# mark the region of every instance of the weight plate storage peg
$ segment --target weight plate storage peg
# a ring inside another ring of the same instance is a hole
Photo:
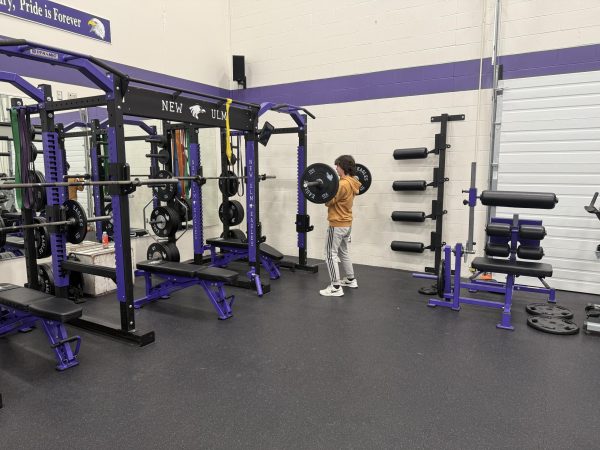
[[[152,211],[150,218],[150,224],[153,231],[158,237],[169,237],[174,235],[179,228],[181,223],[178,212],[172,208],[167,206],[165,207],[159,206]]]
[[[567,319],[572,319],[574,315],[572,311],[563,306],[552,303],[545,303],[531,303],[526,306],[527,313],[534,315],[540,315],[549,316]]]
[[[84,210],[79,202],[72,200],[68,200],[64,203],[66,220],[68,221],[74,218],[74,223],[70,224],[66,227],[66,233],[68,242],[75,244],[81,243],[85,238],[87,234],[87,227],[88,221]]]
[[[159,201],[164,202],[168,202],[175,198],[177,191],[177,183],[169,183],[164,185],[158,185],[152,188],[154,194]],[[169,179],[173,177],[170,172],[165,170],[161,170],[157,172],[156,178],[161,179]]]
[[[147,260],[162,260],[174,262],[180,262],[180,254],[176,245],[174,242],[154,242],[148,247],[147,252]]]
[[[230,170],[228,170],[220,174],[220,178],[218,182],[219,188],[222,194],[223,194],[229,198],[237,194],[239,186],[239,180],[234,172]]]
[[[231,201],[226,201],[221,204],[219,208],[219,217],[222,223],[230,226],[234,226],[238,225],[243,221],[244,217],[244,209],[241,203],[236,200]],[[227,219],[225,216],[225,207],[228,207],[229,216]]]
[[[367,167],[361,164],[356,164],[356,176],[361,183],[361,187],[359,189],[359,195],[361,195],[368,191],[370,187],[372,179],[371,173]]]
[[[528,326],[543,332],[560,335],[573,335],[579,333],[579,327],[573,322],[564,318],[549,316],[533,316],[528,318],[527,321]]]
[[[300,182],[301,187],[305,197],[309,201],[313,203],[320,204],[325,203],[334,198],[337,193],[339,185],[339,180],[336,171],[328,165],[321,163],[316,163],[307,167],[302,176]]]

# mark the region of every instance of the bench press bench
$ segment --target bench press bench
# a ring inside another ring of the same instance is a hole
[[[145,304],[168,296],[173,292],[195,285],[201,285],[217,312],[220,320],[225,320],[232,316],[232,306],[235,296],[226,296],[223,284],[234,282],[237,278],[239,273],[216,267],[200,266],[188,263],[183,263],[160,260],[148,260],[137,263],[137,270],[136,275],[144,275],[146,286],[146,295],[142,298],[134,300],[134,307],[139,308]],[[163,279],[159,284],[153,285],[152,279],[153,275]]]
[[[211,264],[218,267],[226,267],[230,262],[248,257],[248,243],[238,239],[224,238],[212,238],[205,241],[210,246],[211,258]],[[278,279],[280,276],[280,271],[277,263],[282,260],[284,255],[274,248],[263,242],[259,246],[259,258],[262,265],[269,273],[270,279]],[[215,249],[221,249],[225,253],[218,254]]]
[[[74,366],[78,365],[77,357],[81,341],[79,336],[69,337],[63,324],[82,315],[82,308],[63,298],[55,297],[39,291],[7,283],[0,283],[0,337],[18,331],[26,331],[32,329],[38,320],[42,325],[57,359],[58,363],[56,369],[61,371]],[[76,342],[75,351],[71,347],[71,342]]]

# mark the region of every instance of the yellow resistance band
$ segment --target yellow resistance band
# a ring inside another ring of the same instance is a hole
[[[232,156],[231,140],[230,129],[229,113],[231,102],[232,104],[232,99],[228,98],[226,102],[226,154],[228,162],[231,164]]]

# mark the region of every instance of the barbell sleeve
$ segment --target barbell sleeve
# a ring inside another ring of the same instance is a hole
[[[321,186],[323,185],[323,180],[319,179],[317,179],[317,180],[309,182],[307,181],[306,180],[303,184],[304,187]]]
[[[54,226],[73,225],[77,223],[77,219],[72,218],[71,219],[62,221],[49,222],[29,224],[25,225],[16,225],[5,227],[0,228],[0,232],[12,231],[16,231],[26,229],[41,228]],[[86,219],[87,222],[107,221],[112,219],[111,214],[106,216],[91,217]]]

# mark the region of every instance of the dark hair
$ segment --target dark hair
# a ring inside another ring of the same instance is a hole
[[[350,155],[341,155],[335,160],[334,164],[339,165],[346,175],[351,176],[356,176],[356,164],[354,158]]]

